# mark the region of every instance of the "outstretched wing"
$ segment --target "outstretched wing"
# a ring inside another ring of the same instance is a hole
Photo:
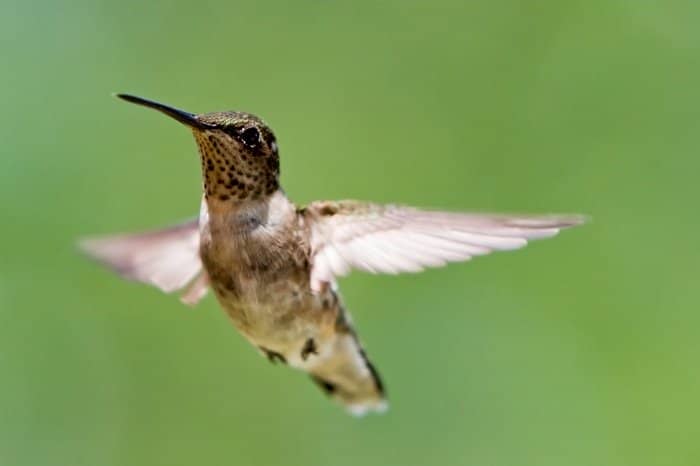
[[[353,201],[327,202],[314,202],[303,211],[310,226],[313,263],[311,275],[311,286],[316,292],[326,283],[333,283],[336,277],[347,275],[353,268],[374,273],[418,272],[428,267],[438,267],[450,262],[468,260],[475,256],[487,254],[493,251],[518,249],[526,245],[528,240],[546,238],[556,235],[561,229],[581,224],[584,217],[575,215],[531,216],[521,216],[482,214],[466,214],[421,210],[405,206],[381,205]]]
[[[207,291],[208,285],[199,255],[199,229],[197,220],[193,220],[168,228],[144,233],[119,235],[81,240],[79,244],[83,251],[126,278],[135,281],[152,285],[167,293],[182,289],[191,282],[190,286],[184,293],[182,299],[187,304],[194,304],[202,298]]]

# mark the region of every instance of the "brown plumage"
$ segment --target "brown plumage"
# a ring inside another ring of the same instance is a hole
[[[528,240],[553,236],[561,229],[582,223],[581,216],[507,216],[426,211],[402,206],[386,206],[354,201],[331,202],[322,200],[300,209],[287,199],[279,185],[279,154],[274,134],[262,120],[248,113],[226,112],[195,115],[137,97],[122,95],[125,100],[157,109],[191,127],[200,152],[203,178],[202,206],[199,220],[156,232],[83,241],[84,250],[128,278],[154,285],[167,292],[186,288],[182,300],[193,305],[211,288],[237,329],[272,362],[283,363],[307,372],[322,390],[356,414],[386,408],[384,389],[376,370],[366,356],[337,291],[336,279],[354,269],[377,273],[412,272],[497,251],[521,248]]]

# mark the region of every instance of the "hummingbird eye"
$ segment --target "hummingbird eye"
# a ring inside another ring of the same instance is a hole
[[[260,134],[257,128],[253,127],[249,127],[244,130],[240,133],[240,138],[244,144],[250,147],[255,147],[259,143],[260,139]]]

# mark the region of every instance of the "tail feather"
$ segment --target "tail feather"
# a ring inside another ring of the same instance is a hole
[[[334,342],[329,349],[328,356],[324,358],[310,370],[312,380],[331,398],[344,405],[351,414],[361,416],[371,411],[382,412],[386,410],[388,406],[384,387],[380,377],[373,364],[369,361],[354,332],[337,334]]]

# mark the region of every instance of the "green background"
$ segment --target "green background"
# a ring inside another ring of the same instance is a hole
[[[410,1],[180,2],[4,0],[0,5],[0,215],[0,465],[411,465],[548,466],[687,465],[700,463],[700,312],[697,185],[700,118],[700,5],[696,2],[571,1],[491,2]],[[275,130],[280,144],[284,187],[294,200],[353,198],[462,210],[588,213],[593,223],[515,253],[501,254],[421,274],[396,277],[355,274],[340,283],[368,351],[388,385],[391,407],[385,415],[355,419],[327,400],[301,373],[270,365],[238,336],[211,296],[193,310],[151,288],[122,281],[79,256],[72,245],[79,235],[148,229],[196,214],[200,195],[199,164],[191,134],[165,116],[112,99],[111,92],[132,92],[196,112],[239,109],[262,115]]]

